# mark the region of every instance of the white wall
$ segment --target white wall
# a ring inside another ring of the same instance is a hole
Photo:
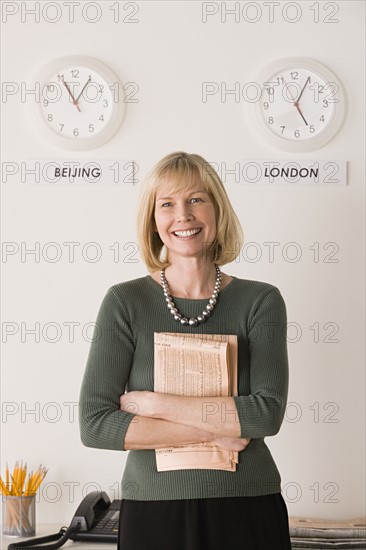
[[[34,7],[35,2],[2,2],[18,6],[19,12],[3,23],[3,81],[19,83],[31,80],[37,70],[51,59],[71,54],[91,55],[105,61],[124,81],[139,84],[138,103],[129,104],[125,122],[116,137],[95,152],[68,153],[49,145],[25,119],[30,100],[23,104],[17,94],[3,103],[3,162],[21,162],[31,159],[133,159],[139,164],[139,183],[134,186],[74,186],[25,184],[16,176],[3,183],[2,240],[28,249],[57,242],[63,254],[56,264],[28,254],[23,262],[20,252],[3,260],[2,320],[4,333],[12,325],[17,332],[3,344],[2,389],[3,410],[1,471],[22,457],[34,469],[40,462],[49,468],[37,510],[39,523],[67,523],[89,482],[98,484],[113,497],[118,497],[118,488],[127,454],[89,449],[80,444],[76,410],[72,404],[77,402],[91,334],[82,332],[95,318],[106,289],[113,284],[146,274],[144,263],[126,261],[136,241],[134,214],[141,181],[147,170],[164,155],[178,149],[199,153],[212,162],[226,162],[228,166],[241,159],[290,158],[348,160],[349,185],[337,188],[316,186],[247,186],[235,183],[233,175],[226,178],[227,189],[244,227],[246,242],[256,242],[263,255],[256,263],[245,257],[226,267],[226,272],[242,278],[265,280],[279,287],[286,301],[289,321],[302,330],[299,339],[289,343],[291,380],[288,411],[280,434],[268,441],[282,475],[284,494],[291,515],[345,518],[363,514],[364,460],[364,136],[364,2],[334,1],[338,23],[325,23],[326,2],[319,2],[320,22],[314,23],[313,2],[298,2],[288,13],[297,6],[303,13],[298,23],[288,23],[281,14],[286,2],[276,8],[274,22],[269,22],[267,5],[257,1],[263,15],[256,24],[228,16],[225,24],[217,14],[203,23],[201,2],[138,2],[137,23],[113,22],[112,2],[99,2],[103,17],[94,25],[83,19],[81,1],[71,24],[66,3],[59,1],[61,21],[51,24],[42,17],[39,23],[21,9]],[[342,130],[329,144],[315,152],[296,155],[278,151],[257,138],[231,95],[223,102],[217,95],[202,103],[201,90],[203,81],[248,83],[261,66],[278,57],[291,55],[312,57],[329,66],[345,85],[349,110]],[[103,254],[95,264],[82,257],[81,249],[88,243],[97,242]],[[292,241],[301,247],[302,257],[294,264],[280,253]],[[58,342],[50,343],[56,332],[41,335],[46,323],[57,323],[62,333]],[[337,243],[336,264],[324,261],[331,249],[325,250],[326,243]],[[40,343],[24,331],[39,322],[41,331]],[[338,324],[337,343],[325,343],[332,330],[325,323]],[[79,242],[73,263],[64,242]],[[270,263],[266,242],[278,242],[274,260]],[[120,257],[116,263],[110,246],[119,241]],[[320,243],[320,261],[314,261],[313,243]],[[70,322],[78,323],[72,342],[68,328]],[[319,342],[315,342],[313,324],[320,326]],[[122,18],[132,10],[121,1]],[[294,325],[288,335],[295,340]]]

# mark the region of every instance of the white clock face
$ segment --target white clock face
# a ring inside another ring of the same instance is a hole
[[[52,76],[43,89],[41,109],[45,122],[53,132],[67,138],[84,138],[88,139],[91,135],[99,133],[106,125],[112,116],[114,99],[106,81],[96,72],[81,66],[70,66],[58,71]]]
[[[116,77],[102,64],[98,61],[90,58],[80,58],[75,56],[58,60],[52,63],[45,68],[40,76],[40,100],[36,108],[36,113],[43,129],[56,145],[70,149],[87,149],[99,146],[108,140],[117,130],[123,115],[123,99],[122,88]]]
[[[334,114],[338,88],[337,83],[329,83],[323,78],[310,70],[293,68],[280,71],[271,77],[270,82],[264,86],[261,101],[261,109],[264,123],[270,131],[284,139],[295,141],[299,140],[308,140],[323,132],[331,121]]]
[[[275,146],[290,151],[309,151],[320,147],[329,141],[336,133],[340,127],[344,116],[345,102],[343,90],[339,81],[331,71],[323,65],[314,60],[299,58],[291,58],[276,61],[261,71],[256,80],[261,89],[260,99],[254,106],[256,117],[254,124],[265,139]]]

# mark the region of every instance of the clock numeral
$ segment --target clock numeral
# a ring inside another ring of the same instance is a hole
[[[266,89],[269,96],[273,96],[274,94],[274,87],[267,87]]]
[[[48,82],[43,90],[43,99],[51,103],[53,103],[57,102],[60,98],[62,94],[62,92],[58,83],[54,82]],[[46,106],[48,105],[43,104]]]
[[[274,120],[273,117],[269,117],[268,120],[268,124],[273,124]]]
[[[323,122],[325,121],[324,115],[322,115],[319,120]]]
[[[310,125],[310,129],[309,127],[310,133],[314,133],[315,131],[315,127],[312,125]]]
[[[281,134],[283,134],[285,129],[285,126],[280,126],[281,130]]]
[[[297,139],[298,138],[300,137],[300,131],[299,130],[295,130],[294,135]]]
[[[314,103],[318,103],[320,98],[319,99],[319,94],[320,94],[324,93],[325,87],[324,85],[321,85],[317,82],[316,82],[311,86],[308,88],[314,91]]]
[[[89,126],[89,132],[92,132],[90,133],[94,132],[94,126],[95,125],[91,124]]]
[[[103,100],[103,107],[108,107],[108,101],[107,100]]]
[[[79,129],[77,128],[76,127],[73,131],[74,136],[77,136],[75,137],[79,136]]]
[[[291,75],[291,79],[294,80],[298,80],[298,72],[296,71],[294,71],[290,73]]]
[[[43,100],[43,105],[44,107],[48,107],[49,103],[50,102],[46,99]]]
[[[323,101],[323,107],[326,108],[327,108],[329,104],[327,100],[325,98]]]
[[[263,105],[265,110],[267,110],[269,107],[269,103],[268,102],[264,102],[264,104]]]
[[[99,84],[99,90],[101,95],[103,94],[104,86],[105,85]]]
[[[63,82],[64,78],[64,74],[58,74],[57,77],[60,82]]]
[[[323,94],[325,91],[329,90],[329,94],[323,99],[323,103],[324,107],[328,107],[328,103],[338,103],[338,100],[335,96],[339,90],[339,85],[334,82],[329,82],[324,86],[317,83],[319,82],[315,82],[313,86],[310,86],[310,90],[314,90],[314,103],[319,103],[319,94]]]
[[[62,133],[64,126],[64,124],[59,124],[60,128],[60,132]]]
[[[48,117],[47,118],[49,122],[52,122],[53,120],[53,115],[52,114],[48,114]]]
[[[79,70],[71,70],[72,77],[75,78],[79,78]]]
[[[104,122],[104,115],[101,115],[99,118],[100,121]]]

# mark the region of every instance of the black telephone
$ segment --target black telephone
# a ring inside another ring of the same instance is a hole
[[[118,539],[118,531],[119,515],[121,500],[114,500],[111,502],[108,496],[105,492],[96,491],[88,494],[82,501],[77,509],[69,527],[68,528],[62,527],[58,533],[51,535],[28,540],[17,543],[13,543],[8,546],[8,550],[28,549],[33,550],[55,550],[60,547],[69,539],[77,541],[111,542],[116,544]],[[52,544],[44,544],[52,541],[58,541]]]
[[[87,495],[81,503],[75,513],[70,526],[76,526],[80,523],[81,528],[69,537],[75,541],[84,540],[100,542],[117,542],[119,515],[121,500],[115,500],[111,502],[108,496],[105,492],[99,492],[95,491]]]

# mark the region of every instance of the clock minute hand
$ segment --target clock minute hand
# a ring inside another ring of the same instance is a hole
[[[310,79],[310,76],[309,76],[306,81],[297,99],[294,104],[304,121],[307,126],[308,124],[303,115],[299,107],[299,103],[302,95],[304,91],[306,86]]]
[[[307,126],[308,124],[301,111],[298,104],[298,99],[296,102],[294,99],[291,93],[291,91],[288,87],[286,82],[285,82],[283,78],[283,80],[289,92],[294,105],[297,110],[301,116]],[[303,91],[305,87],[307,82],[306,82],[304,86],[302,91]],[[299,98],[300,98],[302,93],[301,91]]]
[[[310,79],[310,76],[309,76],[306,81],[304,85],[296,102],[297,103],[299,103],[301,97],[307,84]]]
[[[82,89],[76,100],[77,103],[79,99],[87,86],[91,80],[91,75],[89,78]]]
[[[65,81],[62,75],[61,79],[69,94],[72,99],[72,102],[78,110],[80,113],[81,111],[68,85]]]

